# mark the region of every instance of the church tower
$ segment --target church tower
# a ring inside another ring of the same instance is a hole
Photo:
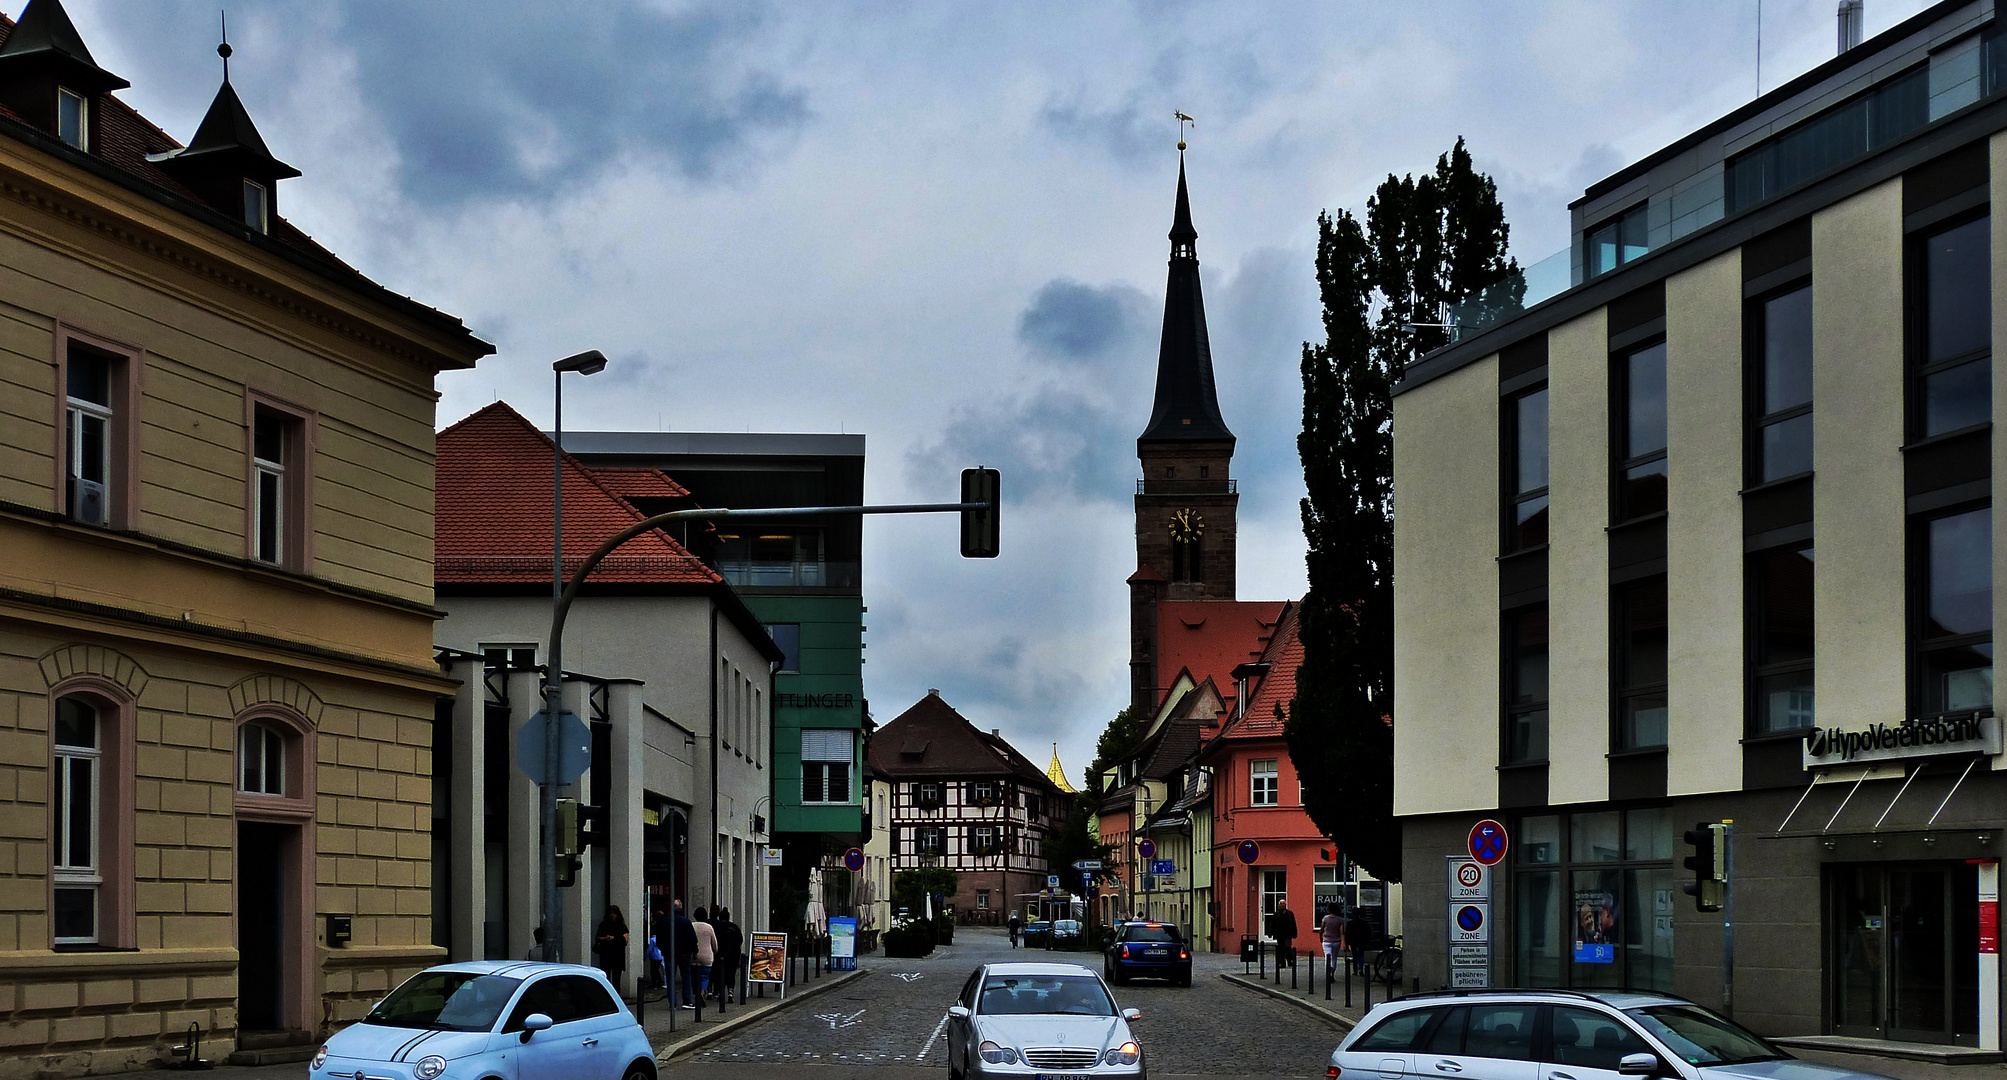
[[[1155,708],[1160,687],[1177,673],[1155,671],[1156,605],[1161,600],[1235,600],[1237,486],[1229,471],[1236,438],[1225,425],[1217,401],[1183,160],[1181,152],[1160,352],[1152,415],[1136,446],[1143,473],[1135,498],[1138,570],[1130,577],[1132,616],[1132,704],[1144,709]]]

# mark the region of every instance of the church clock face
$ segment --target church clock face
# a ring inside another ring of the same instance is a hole
[[[1203,534],[1205,524],[1202,514],[1188,507],[1175,511],[1169,525],[1169,532],[1174,542],[1190,544]]]

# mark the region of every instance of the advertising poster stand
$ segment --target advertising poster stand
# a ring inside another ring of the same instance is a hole
[[[749,935],[748,964],[748,983],[754,985],[775,985],[784,998],[786,982],[787,937],[785,933],[755,931]]]
[[[832,917],[827,920],[830,948],[828,969],[836,971],[855,970],[857,966],[856,953],[857,920],[853,917]]]

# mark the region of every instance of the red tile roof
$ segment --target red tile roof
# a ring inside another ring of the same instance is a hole
[[[1292,602],[1287,607],[1260,661],[1270,665],[1269,670],[1251,690],[1246,715],[1229,725],[1223,733],[1224,737],[1279,737],[1283,731],[1283,720],[1278,714],[1278,707],[1286,712],[1295,695],[1297,672],[1303,660],[1303,646],[1298,632],[1300,605]]]
[[[1234,667],[1259,658],[1287,602],[1278,601],[1162,601],[1157,604],[1156,674],[1161,683],[1154,695],[1158,704],[1180,670],[1188,671],[1197,683],[1210,678],[1219,686],[1231,686]]]
[[[436,538],[435,579],[440,584],[548,583],[551,574],[553,442],[505,403],[496,402],[440,432],[437,439]],[[600,542],[643,517],[590,470],[567,453],[564,459],[564,547],[568,575]],[[663,532],[653,531],[634,538],[600,564],[587,580],[596,583],[714,584],[723,579]]]
[[[592,467],[592,472],[604,487],[624,499],[643,498],[681,498],[690,496],[690,492],[659,469],[642,467]]]

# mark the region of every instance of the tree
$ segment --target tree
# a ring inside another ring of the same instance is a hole
[[[1089,803],[1097,801],[1104,793],[1104,772],[1115,765],[1132,750],[1142,734],[1145,714],[1133,705],[1122,710],[1111,719],[1098,739],[1094,758],[1088,766],[1085,781],[1085,794]]]
[[[892,894],[894,909],[904,908],[916,918],[925,912],[925,898],[931,893],[952,899],[958,891],[958,876],[954,871],[940,867],[927,867],[919,869],[898,871],[894,876]]]
[[[1306,807],[1315,823],[1363,867],[1388,881],[1401,878],[1401,838],[1392,810],[1393,722],[1393,393],[1411,360],[1450,341],[1459,303],[1492,311],[1517,308],[1525,287],[1507,253],[1508,230],[1492,179],[1475,171],[1461,137],[1429,175],[1387,178],[1368,201],[1364,225],[1348,211],[1320,214],[1317,266],[1326,342],[1303,347],[1304,417],[1298,441],[1308,495],[1300,505],[1306,538],[1309,588],[1299,616],[1304,656],[1284,725],[1291,756],[1304,782]]]
[[[1105,865],[1113,860],[1113,845],[1100,842],[1089,829],[1094,810],[1082,800],[1077,800],[1067,819],[1049,833],[1044,845],[1044,851],[1048,864],[1047,873],[1060,875],[1062,882],[1071,883],[1077,881],[1078,871],[1072,866],[1075,861],[1099,860]]]

